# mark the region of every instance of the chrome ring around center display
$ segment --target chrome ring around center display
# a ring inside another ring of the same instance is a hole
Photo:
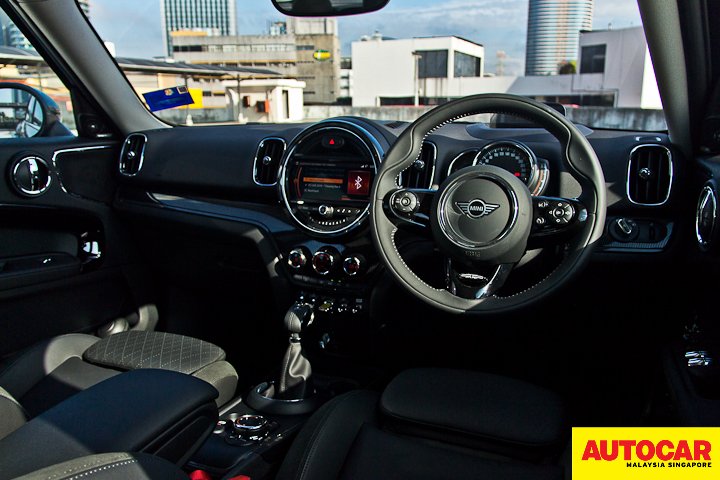
[[[352,215],[335,219],[336,213],[344,207],[338,203],[334,205],[318,200],[317,214],[321,216],[320,220],[313,221],[310,215],[300,211],[295,204],[308,204],[302,199],[291,199],[292,189],[291,171],[296,161],[296,157],[305,145],[311,143],[315,136],[342,135],[357,142],[356,146],[363,152],[365,157],[364,161],[373,178],[376,173],[381,160],[384,155],[384,151],[378,139],[366,129],[352,122],[344,120],[330,120],[315,124],[302,132],[293,140],[288,148],[288,152],[280,168],[279,177],[280,196],[288,212],[295,222],[305,230],[313,234],[329,236],[341,235],[351,231],[359,226],[369,215],[369,197],[366,205],[358,206],[358,212]]]

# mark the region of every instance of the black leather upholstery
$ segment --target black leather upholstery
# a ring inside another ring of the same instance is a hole
[[[408,479],[428,480],[447,479],[460,480],[464,479],[513,480],[558,480],[563,478],[563,472],[559,467],[518,462],[499,461],[437,443],[429,443],[420,439],[395,435],[365,424],[356,439],[339,478],[344,479],[362,479],[371,478],[375,480]]]
[[[175,465],[160,458],[151,455],[139,453],[108,453],[82,457],[47,467],[16,478],[16,480],[74,480],[78,479],[109,480],[156,480],[160,479],[175,480],[187,480],[187,475]]]
[[[188,374],[192,374],[204,367],[218,361],[224,360],[225,354],[223,350],[212,344],[195,338],[168,333],[137,331],[129,331],[112,335],[99,341],[85,351],[83,357],[88,362],[121,370],[133,370],[143,368],[153,368],[170,370]]]
[[[144,369],[120,374],[75,395],[35,418],[0,441],[0,480],[12,478],[43,467],[90,454],[118,451],[140,451],[154,454],[180,464],[193,452],[212,430],[217,419],[217,409],[214,402],[218,392],[207,383],[191,376],[171,371]]]
[[[327,480],[340,478],[407,479],[449,480],[478,479],[559,480],[564,478],[563,468],[549,464],[527,462],[431,440],[425,437],[405,435],[385,428],[385,420],[378,408],[378,395],[372,392],[355,391],[336,398],[317,411],[303,428],[292,446],[277,476],[277,480]],[[498,412],[484,412],[477,410],[472,415],[497,415]]]
[[[540,387],[521,381],[491,374],[450,369],[425,368],[408,370],[398,375],[384,390],[380,403],[381,412],[390,420],[391,427],[397,431],[522,458],[537,459],[560,454],[566,442],[566,426],[564,416],[564,402],[556,394]]]

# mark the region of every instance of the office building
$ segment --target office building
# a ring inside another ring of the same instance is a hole
[[[337,20],[333,18],[291,18],[286,22],[276,22],[270,25],[269,34],[257,35],[216,36],[202,32],[180,31],[172,32],[173,52],[173,59],[195,64],[205,64],[223,66],[256,67],[271,69],[286,78],[292,78],[305,83],[304,104],[332,104],[340,95],[340,44],[337,33]]]
[[[386,105],[413,105],[413,79],[417,78],[419,105],[430,105],[473,94],[488,93],[509,93],[567,105],[654,109],[662,108],[653,68],[642,26],[622,29],[581,32],[576,49],[579,53],[577,74],[535,76],[482,76],[482,47],[455,37],[431,39],[373,40],[352,42],[352,105],[356,107],[370,107]],[[413,51],[418,55],[418,69],[413,63]],[[423,50],[433,51],[432,57],[425,57]],[[479,70],[467,67],[480,63]],[[467,61],[468,56],[478,58],[478,61]],[[465,60],[458,64],[458,57]]]
[[[166,38],[167,55],[172,58],[173,54],[172,39],[173,41],[173,32],[182,31],[192,31],[212,35],[221,35],[225,36],[237,34],[236,23],[235,0],[161,0],[161,26]]]
[[[558,74],[559,65],[577,60],[577,48],[580,31],[592,30],[593,0],[529,0],[528,20],[526,50],[526,76]]]
[[[352,106],[415,105],[430,105],[442,103],[447,100],[450,93],[448,85],[472,78],[482,78],[484,71],[484,46],[456,36],[401,39],[388,39],[377,34],[352,43]]]

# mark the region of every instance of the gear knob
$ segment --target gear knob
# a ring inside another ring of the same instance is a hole
[[[314,318],[314,314],[312,306],[308,304],[295,303],[287,312],[284,319],[286,329],[292,334],[300,334],[304,328],[311,324]]]

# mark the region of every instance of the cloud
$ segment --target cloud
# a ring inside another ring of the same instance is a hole
[[[115,44],[118,56],[145,58],[165,55],[165,47],[161,27],[159,2],[143,0],[92,0],[90,11],[90,20],[103,41],[109,41]]]

